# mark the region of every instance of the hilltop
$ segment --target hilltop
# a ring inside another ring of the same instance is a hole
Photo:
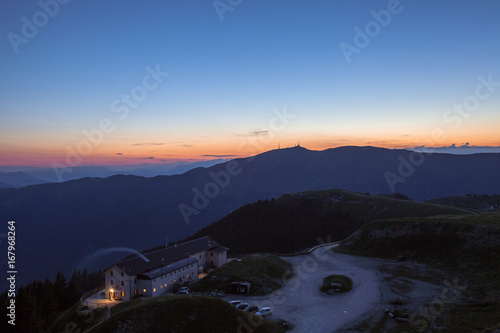
[[[277,199],[261,200],[244,206],[216,222],[208,226],[191,236],[187,240],[209,235],[229,248],[232,253],[266,252],[289,253],[317,245],[321,240],[336,241],[342,240],[368,222],[381,219],[405,217],[423,217],[439,215],[456,215],[471,214],[460,209],[435,204],[396,199],[391,196],[380,196],[335,189],[322,191],[309,191],[284,195]]]

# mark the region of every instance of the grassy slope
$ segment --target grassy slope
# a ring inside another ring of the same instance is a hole
[[[145,300],[135,300],[118,305],[113,308],[111,318],[92,328],[88,333],[113,332],[156,332],[217,332],[236,332],[238,328],[247,325],[252,328],[254,332],[282,332],[273,324],[239,310],[222,300],[216,298],[189,296],[162,296]],[[257,323],[252,325],[249,323]]]
[[[392,258],[399,254],[404,254],[413,259],[429,263],[439,263],[445,267],[457,272],[466,277],[469,282],[467,291],[474,296],[474,300],[468,303],[453,303],[448,314],[448,328],[443,331],[450,332],[463,332],[483,329],[500,323],[498,315],[500,311],[500,238],[500,213],[486,213],[476,215],[441,217],[397,219],[373,222],[365,226],[346,239],[336,251],[353,254]]]
[[[496,211],[500,210],[500,195],[469,195],[463,196],[448,197],[429,200],[427,202],[445,205],[480,211],[490,211],[491,208]]]
[[[456,208],[427,203],[402,200],[380,196],[373,196],[341,190],[317,191],[305,192],[289,195],[284,195],[278,199],[260,201],[244,206],[198,232],[188,239],[209,235],[225,246],[229,247],[232,253],[270,252],[275,253],[287,253],[310,247],[318,244],[317,237],[328,238],[334,241],[343,239],[368,222],[381,219],[408,217],[418,217],[440,215],[458,215],[467,213]]]
[[[88,308],[84,306],[79,302],[73,306],[65,311],[51,324],[47,330],[47,332],[63,332],[67,328],[67,332],[78,332],[80,328],[81,332],[82,332],[90,328],[96,324],[102,321],[106,318],[107,308],[101,308],[93,310],[89,313],[85,312]],[[70,323],[74,323],[72,327]]]
[[[269,255],[265,256],[248,256],[241,258],[241,261],[234,260],[211,272],[208,276],[201,280],[190,286],[190,290],[203,292],[216,290],[224,290],[224,287],[235,281],[247,281],[251,283],[251,294],[260,295],[267,294],[282,287],[284,283],[292,274],[293,266],[288,262],[283,260],[276,256]]]

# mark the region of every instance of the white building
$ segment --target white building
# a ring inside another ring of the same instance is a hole
[[[198,280],[198,274],[208,268],[218,268],[227,262],[227,248],[221,246],[208,236],[201,238],[148,253],[144,254],[144,257],[136,256],[121,261],[113,265],[105,271],[105,286],[108,300],[116,299],[129,300],[138,295],[143,295],[153,297],[159,296],[170,290],[176,282],[188,281],[193,282]]]

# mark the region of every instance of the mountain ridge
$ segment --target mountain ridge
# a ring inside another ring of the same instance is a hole
[[[69,274],[76,265],[107,264],[127,253],[115,253],[117,248],[127,247],[139,251],[165,242],[165,236],[169,241],[182,239],[248,203],[277,197],[285,193],[336,188],[365,193],[389,193],[390,189],[383,173],[391,172],[397,175],[401,159],[409,161],[414,153],[369,147],[349,147],[335,148],[324,151],[311,151],[301,147],[269,151],[249,158],[241,158],[204,168],[193,169],[181,175],[147,177],[117,175],[107,178],[85,178],[68,182],[37,185],[14,189],[0,189],[0,221],[16,220],[19,244],[18,263],[26,280],[54,276],[59,268]],[[500,154],[453,155],[432,154],[422,164],[414,167],[414,172],[396,185],[395,190],[417,200],[467,194],[496,194],[500,186]],[[186,219],[179,208],[182,204],[193,209]],[[103,252],[114,254],[104,258]]]

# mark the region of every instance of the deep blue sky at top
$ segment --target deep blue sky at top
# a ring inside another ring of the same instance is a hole
[[[359,54],[353,54],[351,64],[347,62],[339,46],[342,41],[354,45],[354,27],[364,28],[373,18],[370,12],[387,9],[388,1],[244,0],[221,20],[211,1],[178,0],[170,1],[73,1],[59,7],[59,12],[15,53],[7,35],[10,31],[21,35],[22,17],[32,18],[41,8],[37,2],[7,0],[0,3],[0,78],[0,149],[13,159],[16,152],[36,154],[42,150],[60,156],[66,145],[75,144],[82,139],[81,130],[94,128],[101,118],[111,115],[110,103],[141,82],[148,66],[159,66],[170,75],[123,121],[116,124],[116,129],[96,151],[104,155],[125,151],[135,143],[156,142],[164,144],[160,155],[195,157],[212,145],[236,154],[236,141],[243,136],[267,128],[274,109],[286,108],[297,116],[284,132],[275,134],[277,140],[291,145],[297,139],[317,149],[347,144],[372,144],[381,146],[416,145],[438,126],[447,131],[451,141],[442,144],[473,142],[482,145],[499,145],[500,137],[492,137],[494,124],[498,129],[500,105],[500,88],[487,100],[456,131],[443,121],[444,111],[474,92],[479,77],[491,75],[500,82],[500,1],[461,1],[401,0],[401,10]]]

